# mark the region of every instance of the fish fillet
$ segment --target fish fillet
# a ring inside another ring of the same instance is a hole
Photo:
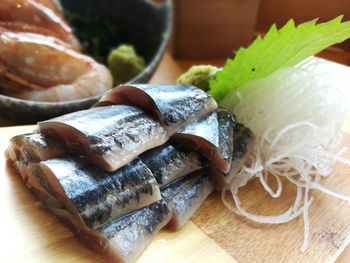
[[[54,191],[57,198],[67,209],[74,217],[76,221],[89,228],[96,228],[107,222],[148,205],[161,199],[159,187],[150,170],[138,159],[135,160],[115,172],[106,172],[87,163],[86,160],[79,158],[72,158],[68,159],[53,159],[41,162],[39,165],[46,179]]]
[[[114,104],[122,104],[131,105],[142,108],[148,111],[162,123],[166,127],[169,134],[173,134],[176,130],[185,125],[216,110],[217,104],[213,98],[202,90],[190,85],[166,85],[144,84],[134,84],[132,85],[122,85],[107,92],[95,106],[102,106]]]
[[[64,225],[68,227],[79,240],[86,246],[96,251],[104,254],[110,257],[114,262],[123,263],[128,263],[135,262],[137,258],[141,255],[144,250],[154,237],[169,221],[172,215],[172,214],[168,206],[163,199],[158,201],[125,216],[111,221],[96,229],[91,229],[85,228],[71,220],[69,213],[61,209],[50,209]]]
[[[213,180],[215,183],[216,188],[220,189],[231,184],[233,180],[239,180],[239,178],[235,178],[240,169],[241,169],[248,154],[252,148],[254,141],[254,136],[251,130],[243,125],[239,123],[236,124],[233,134],[233,146],[232,159],[230,168],[229,172],[225,173],[219,171],[213,166],[209,167],[209,172],[212,176]]]
[[[155,148],[146,152],[139,157],[147,166],[152,172],[155,178],[161,187],[163,187],[168,184],[192,172],[200,169],[204,167],[207,163],[198,153],[168,144]]]
[[[114,258],[121,259],[121,262],[134,262],[139,255],[143,252],[147,245],[151,242],[154,237],[169,221],[171,217],[171,212],[169,209],[167,204],[162,200],[157,202],[139,210],[120,219],[111,222],[97,229],[101,234],[107,238],[109,244],[107,253]]]
[[[214,189],[213,185],[210,180],[209,176],[204,170],[200,170],[193,173],[174,183],[162,190],[162,196],[165,201],[173,213],[172,217],[169,224],[169,227],[177,230],[183,227],[184,225],[190,218]]]
[[[235,121],[233,116],[229,113],[223,110],[218,110],[220,111],[214,112],[203,118],[188,125],[174,134],[171,138],[171,142],[198,152],[211,162],[219,170],[226,173],[230,170],[231,162],[231,157],[233,144],[232,140],[233,130],[235,126]]]
[[[9,145],[5,153],[7,159],[16,160],[20,160],[24,162],[47,160],[52,158],[64,156],[67,152],[65,148],[60,142],[53,139],[49,137],[46,137],[40,133],[29,133],[27,134],[19,135],[11,138]]]
[[[112,106],[92,108],[87,110],[71,113],[63,116],[39,123],[39,131],[44,134],[52,134],[58,136],[63,139],[65,145],[71,153],[85,155],[90,162],[107,171],[114,171],[130,162],[143,152],[147,150],[163,144],[169,139],[164,128],[154,119],[142,110],[131,106],[121,105],[114,105]]]
[[[213,190],[213,185],[202,169],[174,183],[162,190],[163,199],[156,202],[148,206],[131,213],[121,218],[113,220],[101,226],[94,230],[90,229],[83,229],[79,226],[77,226],[67,218],[59,216],[68,225],[79,240],[89,247],[105,254],[112,258],[116,262],[135,262],[157,233],[168,224],[171,229],[180,229],[189,219]]]

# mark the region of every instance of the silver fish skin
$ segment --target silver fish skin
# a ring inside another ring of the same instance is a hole
[[[96,167],[90,165],[86,160],[79,158],[73,158],[71,159],[54,159],[43,161],[39,164],[42,171],[46,179],[54,191],[57,198],[67,209],[74,217],[77,222],[89,228],[94,229],[106,223],[157,201],[161,199],[160,191],[159,187],[150,170],[137,158],[129,164],[114,172],[106,172]]]
[[[107,92],[99,101],[95,106],[101,106],[115,104],[123,104],[136,106],[144,109],[148,111],[162,123],[166,126],[169,135],[173,134],[178,129],[193,121],[210,113],[217,109],[217,103],[212,97],[200,89],[190,85],[179,85],[181,84],[171,85],[141,84],[130,84],[128,85],[122,85]]]
[[[46,179],[42,174],[41,170],[38,163],[34,162],[14,161],[10,159],[8,162],[12,168],[14,168],[24,182],[26,186],[37,194],[44,195],[49,202],[51,206],[58,207],[62,207],[61,203],[57,200],[52,189],[50,185]]]
[[[119,168],[127,164],[134,159],[140,154],[145,151],[163,144],[168,140],[168,136],[164,128],[160,123],[140,109],[131,106],[121,105],[112,105],[112,106],[92,108],[87,110],[71,113],[63,116],[39,123],[39,131],[44,134],[53,134],[63,139],[65,145],[71,153],[84,155],[90,162],[107,171],[115,171]]]
[[[72,231],[75,236],[86,246],[110,257],[114,262],[123,263],[130,263],[135,262],[155,236],[163,227],[167,225],[173,214],[166,203],[162,199],[131,213],[117,219],[111,220],[96,229],[88,228],[76,221],[68,211],[59,207],[52,206],[48,201],[48,196],[35,192],[38,197],[44,204],[49,211],[56,215],[61,222]]]
[[[169,223],[169,227],[176,230],[181,229],[190,218],[197,210],[200,206],[213,190],[214,188],[209,176],[204,170],[199,170],[175,182],[162,190],[162,196],[164,200],[172,211],[173,213],[172,217]]]
[[[179,140],[188,138],[188,140],[193,144],[188,148],[193,147],[196,149],[201,146],[197,144],[206,142],[212,144],[214,147],[219,148],[219,128],[218,117],[217,112],[214,112],[200,119],[193,122],[179,130],[173,135],[174,140]]]
[[[204,160],[198,153],[168,144],[157,147],[142,154],[140,158],[152,172],[160,187],[163,187],[172,182],[184,176],[202,168],[207,165],[207,161]]]
[[[27,134],[19,135],[14,137],[10,139],[9,145],[5,153],[6,158],[15,161],[19,161],[27,163],[34,161],[47,160],[56,157],[60,157],[65,155],[67,151],[63,145],[59,142],[49,137],[47,137],[40,133],[29,133]]]
[[[247,157],[253,146],[254,142],[254,136],[251,130],[243,125],[239,123],[237,123],[233,132],[233,146],[232,159],[230,168],[229,172],[225,173],[219,171],[214,167],[212,166],[208,168],[209,172],[212,176],[215,186],[219,191],[226,187],[232,184],[232,183],[237,184],[242,186],[246,184],[245,177],[242,178],[243,182],[239,182],[242,180],[236,176],[241,169]]]
[[[100,234],[108,240],[108,245],[104,248],[108,254],[118,262],[128,263],[136,261],[137,257],[139,257],[146,247],[152,240],[157,233],[168,223],[172,215],[172,214],[167,204],[162,200],[157,202],[125,216],[125,217],[112,221],[104,225],[97,229]]]
[[[218,112],[214,112],[201,119],[195,121],[178,131],[170,138],[170,142],[190,149],[198,152],[211,162],[216,168],[226,174],[230,169],[231,164],[232,142],[232,136],[235,123],[234,117],[228,112],[220,109]]]
[[[223,160],[227,166],[231,167],[232,156],[233,152],[233,145],[234,143],[233,138],[234,130],[236,125],[236,121],[234,116],[230,113],[227,111],[223,109],[218,109],[217,113],[218,117],[219,133],[219,147],[221,155],[223,159]]]

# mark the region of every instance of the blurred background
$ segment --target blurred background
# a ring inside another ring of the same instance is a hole
[[[344,20],[350,20],[350,0],[335,0],[331,1],[325,0],[204,0],[174,0],[174,22],[173,35],[170,47],[172,55],[178,59],[211,58],[224,58],[231,55],[241,46],[247,46],[257,34],[264,34],[270,27],[274,23],[279,27],[286,23],[292,17],[297,24],[311,19],[318,18],[320,22],[329,20],[339,15],[344,15]],[[344,64],[350,64],[350,40],[322,53],[321,56],[325,57]]]

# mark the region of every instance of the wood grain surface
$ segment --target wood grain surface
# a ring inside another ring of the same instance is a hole
[[[336,262],[341,263],[350,262],[349,249],[345,250],[350,241],[350,207],[349,203],[312,191],[315,201],[310,209],[311,241],[308,250],[304,253],[300,253],[299,249],[302,243],[303,231],[303,220],[299,218],[287,224],[274,226],[257,224],[248,221],[230,212],[222,205],[219,193],[212,194],[205,202],[189,223],[180,232],[161,231],[137,262],[154,262],[249,262]],[[1,262],[108,262],[108,259],[82,246],[65,227],[58,222],[53,215],[37,206],[36,200],[12,169],[6,166],[4,158],[1,156],[0,165],[0,222],[2,229],[0,252]],[[283,200],[271,200],[262,190],[256,180],[246,186],[240,193],[245,209],[257,213],[275,214],[284,210],[287,205],[293,200],[294,189],[286,186]],[[173,83],[177,76],[191,65],[190,60],[179,63],[175,61],[167,54],[152,81],[159,83]],[[350,194],[350,168],[345,166],[337,166],[333,175],[323,182],[326,186],[345,194]],[[0,152],[4,152],[10,137],[19,134],[32,131],[35,126],[17,126],[13,127],[0,128]],[[346,135],[343,144],[350,146],[350,136]],[[210,60],[212,64],[222,65],[222,60]],[[345,131],[350,132],[349,120],[343,127]],[[349,68],[341,67],[339,71],[349,72]],[[197,61],[198,65],[207,61]]]

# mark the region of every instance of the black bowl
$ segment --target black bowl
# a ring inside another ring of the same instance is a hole
[[[144,57],[146,64],[146,68],[128,83],[144,83],[149,81],[156,69],[165,51],[171,30],[172,10],[171,0],[158,1],[144,0],[61,0],[62,5],[68,12],[85,15],[89,14],[105,18],[118,26],[118,37],[114,39],[115,43],[110,43],[110,45],[115,47],[123,43],[130,44],[134,46],[139,54]],[[94,104],[100,97],[100,95],[83,99],[64,102],[41,102],[22,100],[0,94],[0,108],[1,112],[0,117],[6,118],[14,121],[20,124],[25,124],[32,123],[68,113],[71,112],[88,108]]]

